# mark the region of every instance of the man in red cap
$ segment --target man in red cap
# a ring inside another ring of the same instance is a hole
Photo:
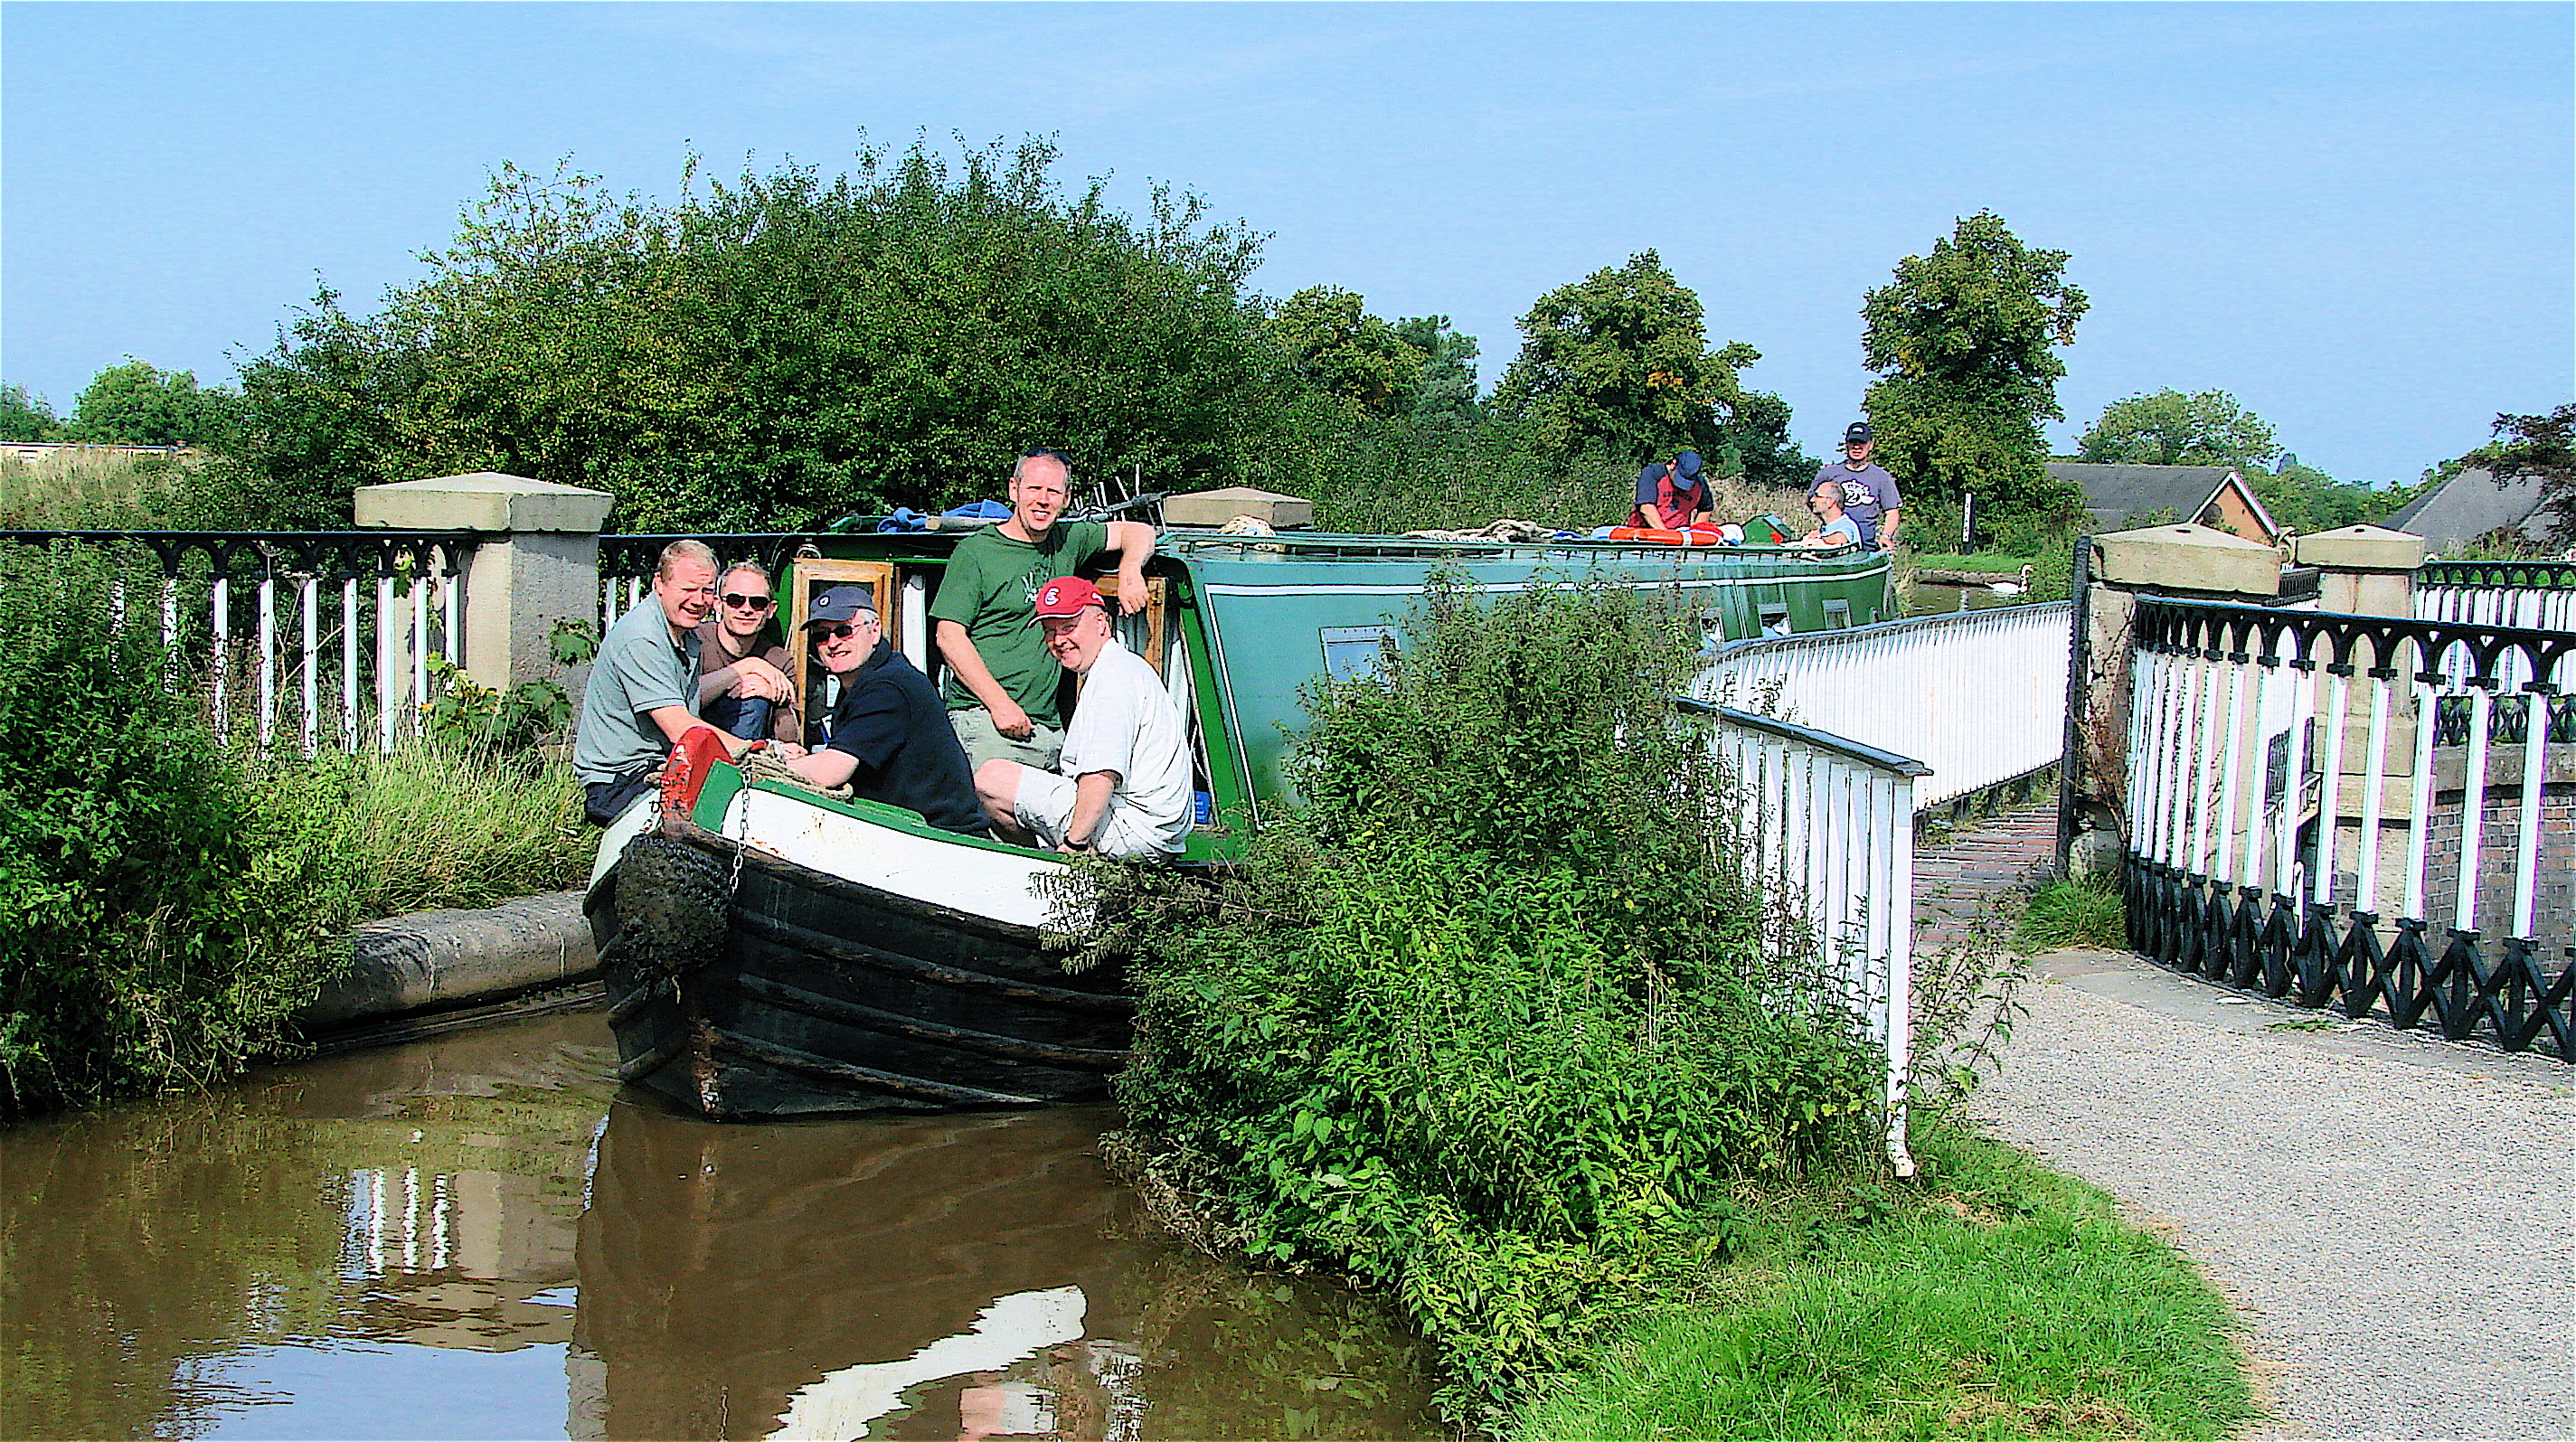
[[[1150,665],[1115,639],[1101,592],[1087,580],[1061,576],[1040,586],[1032,606],[1047,649],[1064,671],[1082,678],[1082,689],[1054,772],[1003,759],[986,760],[975,771],[976,790],[1001,834],[1071,853],[1092,852],[1135,858],[1165,857],[1181,850],[1191,825],[1190,754],[1180,716]]]

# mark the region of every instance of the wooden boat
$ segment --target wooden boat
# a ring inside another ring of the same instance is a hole
[[[1069,974],[1046,942],[1055,854],[939,831],[912,813],[876,803],[834,801],[784,782],[748,779],[707,732],[678,747],[659,795],[643,798],[603,834],[586,905],[609,988],[622,1079],[710,1118],[752,1119],[883,1110],[1028,1106],[1100,1098],[1124,1058],[1132,1006],[1116,963]],[[1325,535],[1244,537],[1170,531],[1148,567],[1148,605],[1118,622],[1124,640],[1161,675],[1192,736],[1200,815],[1180,864],[1217,865],[1234,856],[1243,825],[1285,801],[1284,734],[1300,720],[1299,688],[1315,675],[1365,675],[1438,564],[1453,568],[1479,593],[1517,591],[1551,578],[1605,576],[1680,596],[1714,641],[1867,624],[1894,614],[1885,554],[1808,555],[1766,547],[1690,548],[1584,541],[1507,544]],[[926,610],[956,537],[920,533],[818,537],[781,579],[792,635],[822,587],[866,584],[898,649],[935,676]],[[801,658],[794,678],[813,715],[822,710],[822,670]]]

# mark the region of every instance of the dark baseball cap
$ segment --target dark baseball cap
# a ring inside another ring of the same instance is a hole
[[[1852,424],[1847,428],[1843,444],[1847,447],[1851,445],[1871,442],[1874,438],[1872,428],[1868,422],[1860,421]]]
[[[837,586],[824,591],[811,604],[806,619],[807,625],[849,622],[864,614],[868,619],[875,620],[877,615],[871,590],[862,586]]]

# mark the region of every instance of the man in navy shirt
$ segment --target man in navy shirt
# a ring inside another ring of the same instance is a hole
[[[841,694],[826,724],[827,738],[822,748],[787,763],[797,775],[825,789],[848,783],[857,797],[911,810],[941,830],[984,835],[990,827],[962,749],[937,690],[884,636],[870,593],[860,586],[841,586],[825,591],[810,607],[806,631],[824,665],[841,681]]]

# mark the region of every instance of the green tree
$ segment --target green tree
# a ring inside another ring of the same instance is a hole
[[[2500,487],[2522,479],[2537,479],[2540,485],[2539,511],[2549,520],[2551,545],[2576,546],[2576,404],[2571,402],[2546,415],[2498,414],[2492,432],[2499,438],[2463,457],[2465,463],[2487,469]]]
[[[1362,295],[1333,286],[1313,286],[1297,292],[1279,305],[1266,324],[1294,374],[1312,388],[1346,399],[1374,415],[1410,413],[1430,350],[1409,340],[1394,325],[1365,311]]]
[[[62,427],[47,401],[39,396],[32,396],[21,384],[0,384],[0,441],[17,442],[46,442],[60,439]]]
[[[2252,472],[2273,469],[2283,453],[2272,427],[2244,408],[2228,392],[2217,390],[2188,394],[2169,388],[2150,394],[2143,393],[2110,403],[2079,439],[2078,457],[2087,462],[2164,465],[2228,465]]]
[[[129,356],[124,363],[103,369],[82,392],[65,432],[68,439],[101,444],[192,446],[217,443],[223,438],[231,420],[234,397],[225,391],[200,389],[192,372],[165,372]]]
[[[1720,426],[1724,446],[1740,458],[1743,476],[1755,486],[1805,489],[1813,480],[1823,463],[1805,452],[1791,436],[1792,410],[1786,401],[1769,392],[1742,390],[1731,418]]]
[[[2079,499],[2074,488],[2048,478],[2042,420],[2063,418],[2055,387],[2066,371],[2054,348],[2070,345],[2088,302],[2082,290],[2064,280],[2066,252],[2026,247],[1990,210],[1965,218],[1925,256],[1909,256],[1896,266],[1891,284],[1867,292],[1863,307],[1865,364],[1882,376],[1867,391],[1865,406],[1878,435],[1878,458],[1913,496],[1946,503],[1972,491],[1992,516],[2064,511]]]
[[[1445,314],[1397,320],[1396,335],[1426,355],[1415,392],[1412,416],[1418,429],[1433,430],[1470,426],[1481,419],[1475,361],[1480,349],[1476,338],[1456,331]]]
[[[395,291],[377,316],[352,318],[327,293],[245,371],[245,453],[214,509],[291,524],[346,517],[351,485],[451,471],[496,469],[616,493],[615,524],[627,529],[800,529],[895,504],[936,505],[996,491],[1014,456],[1037,444],[1066,449],[1082,474],[1141,467],[1156,484],[1183,488],[1229,477],[1272,413],[1285,378],[1244,288],[1263,238],[1207,219],[1202,201],[1157,187],[1142,218],[1109,210],[1100,181],[1070,195],[1052,178],[1055,148],[1038,140],[968,150],[954,162],[918,144],[901,156],[863,149],[852,174],[827,179],[808,166],[700,185],[692,168],[676,204],[612,195],[594,176],[503,167],[423,280]]]
[[[1761,358],[1754,348],[1738,341],[1712,351],[1706,341],[1702,303],[1648,251],[1541,296],[1519,323],[1525,343],[1499,384],[1493,407],[1498,415],[1523,427],[1527,443],[1540,454],[1562,461],[1595,454],[1633,463],[1689,446],[1703,451],[1721,475],[1742,462],[1724,431],[1746,404],[1735,373]]]

